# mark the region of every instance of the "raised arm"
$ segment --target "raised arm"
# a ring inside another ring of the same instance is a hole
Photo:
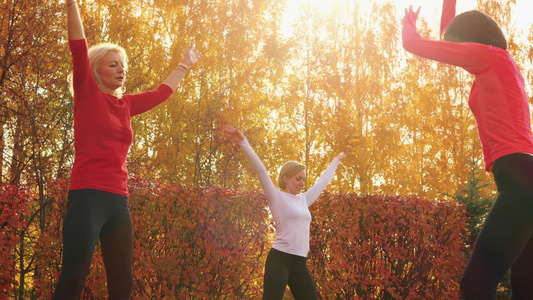
[[[270,204],[279,192],[279,191],[272,181],[263,163],[262,162],[253,150],[247,140],[244,134],[238,129],[229,125],[225,125],[223,129],[223,133],[225,137],[237,143],[242,147],[245,152],[248,161],[253,168],[260,182],[266,197]]]
[[[76,40],[85,39],[84,31],[76,0],[66,0],[67,14],[67,20],[68,38],[71,40]]]
[[[194,49],[194,45],[190,45],[186,50],[184,54],[184,58],[176,68],[162,83],[167,85],[173,89],[171,90],[175,90],[178,86],[191,66],[201,60],[201,54],[198,50]]]
[[[316,201],[322,192],[331,180],[335,172],[337,167],[340,163],[347,155],[343,152],[342,152],[334,158],[328,167],[323,173],[318,180],[308,191],[304,193],[307,201],[307,205],[310,206]]]
[[[420,9],[415,12],[410,5],[409,9],[405,9],[405,15],[402,21],[403,26],[402,31],[402,41],[404,49],[418,56],[448,64],[461,67],[474,74],[484,71],[488,66],[487,61],[488,57],[483,53],[486,53],[486,46],[478,43],[460,43],[442,40],[433,40],[422,38],[416,28],[416,23]]]

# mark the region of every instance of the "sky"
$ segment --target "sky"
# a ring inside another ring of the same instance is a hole
[[[420,17],[429,20],[435,20],[434,29],[438,30],[440,22],[440,14],[442,7],[442,0],[380,0],[384,2],[391,2],[395,4],[398,10],[398,16],[404,16],[404,9],[412,5],[414,9],[421,7]],[[516,24],[516,27],[520,29],[524,32],[528,32],[533,22],[530,12],[533,11],[533,0],[516,0],[516,4],[512,13],[513,15],[513,20]],[[327,9],[330,5],[332,1],[330,0],[288,0],[288,8],[284,16],[285,22],[289,24],[297,8],[303,3],[307,3],[309,2],[322,9]],[[457,0],[456,11],[457,14],[466,11],[476,9],[477,4],[477,0]],[[354,0],[360,2],[361,6],[369,2],[365,0]],[[290,35],[290,28],[285,28],[286,32]]]
[[[389,0],[395,3],[399,11],[403,15],[404,8],[408,7],[411,4],[415,10],[421,5],[421,11],[420,16],[427,19],[431,17],[432,18],[440,19],[440,14],[442,7],[442,0]],[[513,18],[519,28],[526,30],[528,30],[533,22],[533,18],[531,18],[531,12],[533,8],[533,2],[530,0],[516,0],[516,5],[513,12]],[[477,4],[477,0],[457,0],[456,10],[456,14],[469,10],[476,9]],[[387,0],[383,0],[384,3]]]

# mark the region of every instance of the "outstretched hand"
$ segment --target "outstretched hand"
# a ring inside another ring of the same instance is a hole
[[[347,157],[346,153],[342,152],[338,154],[336,158],[338,158],[340,161]]]
[[[185,51],[184,56],[182,63],[183,63],[189,67],[198,62],[201,61],[201,53],[198,49],[194,49],[194,45],[191,44]]]
[[[245,136],[240,130],[232,126],[228,125],[224,125],[223,132],[224,137],[233,141],[237,143],[242,141],[243,139],[244,141]]]
[[[413,25],[416,26],[416,21],[420,12],[421,7],[418,7],[418,8],[415,13],[415,11],[413,11],[412,5],[409,5],[409,6],[408,10],[406,7],[404,17],[402,20],[402,24],[404,24],[408,23]]]

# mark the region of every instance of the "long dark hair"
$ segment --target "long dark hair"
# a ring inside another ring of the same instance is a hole
[[[448,26],[444,34],[443,39],[445,40],[457,42],[474,42],[497,47],[507,50],[507,41],[501,29],[493,19],[484,13],[476,10],[471,10],[457,15]]]

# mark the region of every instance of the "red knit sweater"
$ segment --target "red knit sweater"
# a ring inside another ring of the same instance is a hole
[[[126,159],[133,136],[130,120],[131,116],[137,115],[149,110],[168,99],[173,91],[168,85],[160,85],[156,90],[133,95],[124,95],[121,99],[102,92],[93,79],[89,66],[88,51],[86,40],[70,40],[69,43],[73,58],[74,115],[74,135],[75,159],[71,175],[70,190],[90,188],[128,196],[127,181],[128,173],[126,163]]]

